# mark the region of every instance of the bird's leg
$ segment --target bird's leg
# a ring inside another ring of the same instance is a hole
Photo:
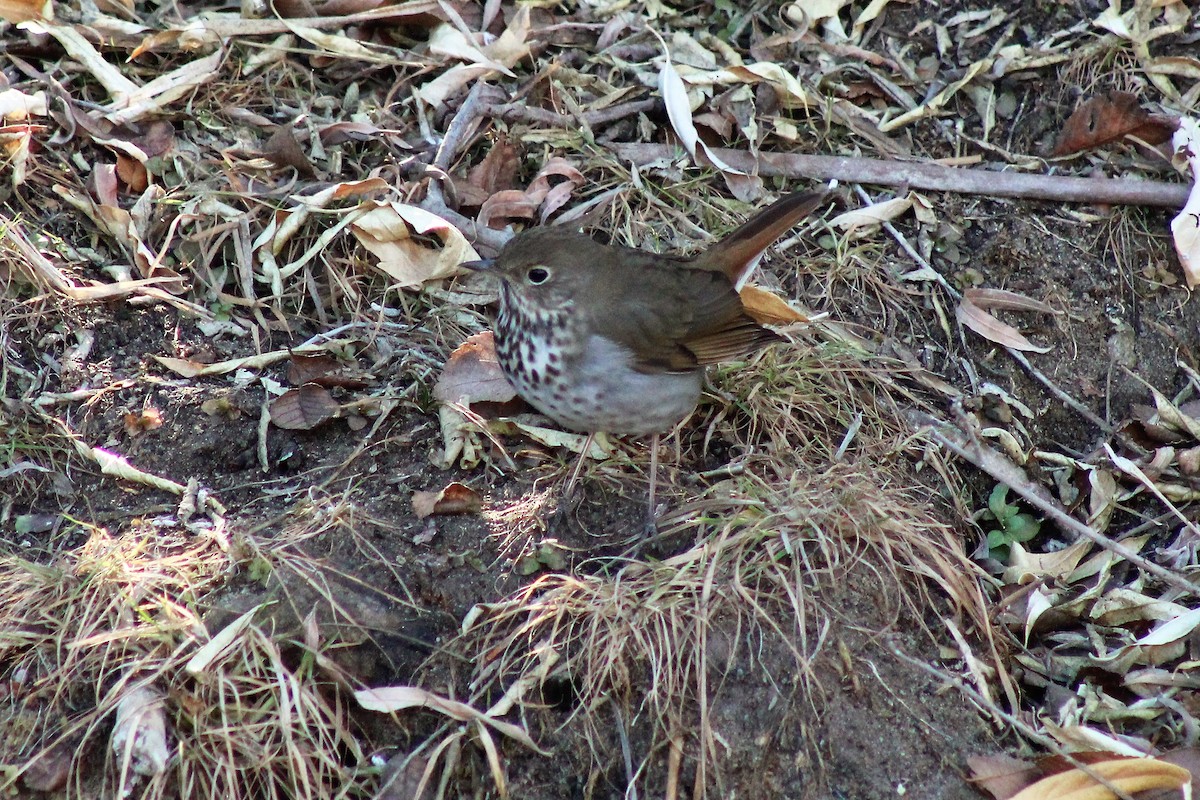
[[[655,504],[658,461],[658,453],[660,434],[653,433],[650,446],[651,451],[647,514],[646,525],[648,533],[653,534],[657,530],[655,525],[656,515],[656,508]]]
[[[596,434],[594,432],[588,434],[587,438],[577,460],[571,476],[564,491],[564,499],[570,496],[581,474],[583,466]]]

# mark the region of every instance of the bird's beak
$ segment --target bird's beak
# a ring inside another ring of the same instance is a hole
[[[479,272],[486,272],[492,270],[495,265],[495,259],[489,259],[469,261],[460,263],[460,267]]]

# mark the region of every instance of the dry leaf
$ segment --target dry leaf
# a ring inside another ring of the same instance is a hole
[[[1162,115],[1152,115],[1140,106],[1138,96],[1128,92],[1112,91],[1107,94],[1092,98],[1081,105],[1064,124],[1054,150],[1054,156],[1061,156],[1099,147],[1129,135],[1153,145],[1161,144],[1169,140],[1178,126],[1178,120]]]
[[[906,197],[898,197],[842,213],[830,220],[829,224],[850,231],[860,227],[877,226],[885,222],[892,221],[908,211],[913,205],[913,199],[911,195]]]
[[[391,712],[414,708],[434,711],[460,721],[473,721],[480,722],[523,744],[541,755],[550,755],[538,747],[522,728],[493,718],[463,703],[446,698],[416,686],[394,686],[355,691],[355,697],[362,708],[373,711]]]
[[[1171,226],[1175,248],[1180,261],[1189,290],[1194,290],[1200,283],[1200,123],[1194,118],[1185,118],[1180,121],[1179,130],[1174,134],[1173,141],[1176,162],[1184,161],[1191,174],[1193,183],[1188,200],[1183,209],[1172,221]]]
[[[1043,554],[1029,553],[1018,543],[1013,543],[1010,550],[1009,565],[1003,574],[1003,580],[1009,584],[1024,583],[1033,578],[1043,578],[1058,579],[1073,572],[1081,560],[1093,547],[1091,540],[1081,539],[1068,547],[1058,551]]]
[[[402,288],[418,288],[426,282],[461,273],[458,265],[466,261],[477,260],[479,256],[459,230],[440,217],[418,207],[396,202],[381,202],[354,222],[351,227],[359,241],[379,259],[377,267],[391,277]],[[436,239],[440,245],[429,242],[430,238]]]
[[[970,781],[984,791],[988,792],[997,800],[1006,800],[1016,794],[1042,776],[1036,764],[1001,753],[983,756],[971,756],[966,760],[971,771]]]
[[[1030,311],[1055,315],[1061,313],[1044,302],[1035,300],[1024,295],[1006,290],[983,288],[970,288],[963,293],[973,304],[982,309],[991,309],[1025,311]]]
[[[982,310],[965,295],[956,308],[956,317],[960,323],[992,342],[1021,351],[1044,353],[1049,352],[1051,348],[1034,345],[1015,329]]]
[[[810,322],[810,318],[792,306],[782,298],[753,284],[746,284],[738,291],[745,311],[752,319],[760,324],[780,326]]]
[[[165,695],[149,686],[134,689],[123,696],[116,706],[116,718],[110,741],[110,745],[118,764],[128,763],[134,775],[155,776],[164,772],[172,754],[167,744],[164,707]],[[128,776],[125,789],[132,781],[132,776]]]
[[[328,388],[337,387],[351,389],[361,389],[369,385],[370,381],[362,374],[351,374],[356,370],[352,365],[348,366],[326,353],[306,353],[292,352],[287,375],[288,383],[297,386],[312,383]]]
[[[506,403],[518,396],[500,368],[495,354],[494,339],[492,331],[485,331],[470,337],[452,352],[433,389],[435,399],[443,403],[460,403],[487,402]]]
[[[309,383],[297,388],[291,389],[273,400],[270,405],[270,417],[273,424],[280,428],[291,430],[310,430],[338,416],[341,407],[326,388],[314,383]]]
[[[699,163],[698,152],[703,153],[705,160],[721,172],[730,190],[739,200],[750,202],[761,196],[764,188],[761,179],[731,167],[713,153],[699,137],[692,118],[692,111],[684,82],[674,67],[664,44],[664,62],[659,74],[659,89],[673,129],[688,152]]]
[[[412,505],[414,513],[420,520],[433,515],[478,514],[482,507],[482,499],[477,492],[464,484],[454,481],[439,492],[415,491],[412,496]]]
[[[291,127],[284,125],[276,126],[275,131],[267,142],[262,151],[264,156],[278,167],[292,167],[301,177],[312,179],[316,174],[313,166]]]
[[[1179,788],[1191,783],[1191,775],[1186,769],[1150,758],[1123,758],[1096,762],[1089,765],[1089,770],[1102,777],[1114,786],[1128,793],[1154,789]],[[1080,769],[1073,769],[1044,778],[1013,796],[1012,800],[1114,800],[1117,796]]]
[[[127,435],[135,436],[143,432],[153,430],[162,426],[163,422],[161,414],[157,408],[147,407],[138,412],[127,413],[124,417],[124,423]]]
[[[53,5],[51,0],[0,0],[0,18],[13,25],[32,20],[45,21],[50,21],[54,20]]]

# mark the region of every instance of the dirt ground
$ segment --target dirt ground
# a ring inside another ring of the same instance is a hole
[[[757,279],[818,320],[746,365],[713,370],[702,407],[663,445],[666,518],[645,542],[642,526],[648,456],[644,442],[620,440],[613,457],[588,464],[575,498],[559,497],[574,462],[570,451],[517,433],[474,434],[478,466],[440,463],[446,448],[435,383],[451,351],[486,327],[495,308],[459,303],[461,283],[397,291],[348,233],[327,244],[326,264],[272,298],[264,272],[239,282],[238,260],[300,184],[316,190],[372,171],[394,180],[406,199],[426,198],[432,144],[415,123],[380,101],[378,128],[394,128],[405,147],[383,138],[336,145],[346,150],[343,170],[320,180],[233,150],[266,150],[266,134],[232,112],[236,106],[281,125],[304,109],[322,121],[341,119],[334,106],[311,100],[400,97],[440,73],[425,45],[437,16],[395,34],[389,45],[423,57],[397,65],[284,49],[276,72],[251,73],[245,61],[267,38],[237,37],[220,79],[163,111],[195,180],[171,186],[151,227],[161,243],[173,206],[206,196],[252,211],[248,232],[182,239],[167,262],[190,286],[178,296],[205,313],[143,294],[83,303],[30,277],[24,252],[9,246],[0,265],[0,773],[15,796],[117,795],[121,763],[109,743],[128,686],[143,681],[160,688],[171,764],[157,777],[133,782],[136,797],[412,797],[425,764],[443,797],[500,797],[491,748],[510,797],[975,798],[967,758],[1001,752],[1028,755],[1035,746],[972,700],[985,673],[998,704],[1030,723],[1055,702],[1052,686],[1021,683],[1009,708],[999,675],[1029,643],[1028,632],[1004,617],[1006,587],[973,519],[997,481],[942,452],[907,422],[906,409],[958,423],[965,412],[981,426],[1009,430],[1026,452],[1051,451],[1085,461],[1114,439],[1049,392],[1002,348],[958,324],[954,300],[883,230],[857,237],[826,223],[864,201],[844,184],[796,242],[770,252]],[[1168,224],[1175,211],[925,192],[937,221],[895,225],[955,289],[1000,288],[1046,303],[1054,313],[996,312],[1047,351],[1027,354],[1035,369],[1114,428],[1154,403],[1147,386],[1172,396],[1187,384],[1179,364],[1195,369],[1200,315],[1182,284]],[[632,172],[603,149],[603,141],[670,141],[670,123],[661,104],[581,142],[536,121],[481,117],[448,170],[463,182],[504,132],[516,144],[523,186],[551,156],[573,158],[584,177],[564,211],[611,189],[588,231],[660,250],[704,246],[681,218],[716,236],[742,221],[758,202],[733,205],[719,173],[671,162]],[[989,165],[1004,161],[999,152],[1044,158],[1081,95],[1133,88],[1162,101],[1134,64],[1125,43],[1111,42],[1098,56],[1080,33],[1077,57],[987,80],[986,87],[1015,104],[984,137],[976,106],[965,92],[951,107],[888,138],[920,161],[980,154]],[[1098,16],[1102,3],[1021,3],[992,32],[961,38],[963,14],[991,8],[961,3],[890,5],[861,44],[939,76],[913,94],[961,77],[963,67],[987,55],[1002,28],[1010,41],[1031,45]],[[24,185],[7,189],[2,209],[72,281],[109,281],[99,266],[129,259],[112,235],[54,193],[57,183],[90,193],[83,163],[108,163],[112,151],[80,136],[57,150],[45,139]],[[541,43],[497,84],[534,107],[570,108],[548,85],[570,72],[571,91],[602,81],[654,97],[612,63],[651,63],[658,45],[633,29],[618,62],[607,62],[613,74],[599,70],[587,43],[612,18],[603,8],[544,6],[537,9],[532,37]],[[337,363],[323,378],[338,415],[306,430],[269,423],[276,387],[295,387],[288,357],[211,375],[183,375],[160,358],[207,364],[283,352],[354,324],[326,351]],[[785,115],[805,128],[798,142],[771,136],[762,149],[888,156],[817,108],[784,111],[761,83],[745,100],[760,116]],[[839,49],[798,38],[778,54],[831,102],[877,93]],[[491,720],[438,712],[436,702],[388,713],[363,709],[353,692],[372,687],[413,686],[523,728],[538,750],[499,730]],[[1129,173],[1172,182],[1176,173],[1135,148],[1116,145],[1054,169]],[[742,52],[780,22],[783,5],[709,9]],[[69,71],[71,93],[83,80],[53,40],[5,33],[8,50],[50,74]],[[478,512],[418,516],[413,493],[464,483],[483,499]],[[139,471],[187,486],[194,517],[180,512],[180,495],[104,470],[92,447],[119,455]],[[706,8],[633,12],[720,49],[701,35]],[[223,629],[236,641],[206,666],[184,666]],[[424,124],[443,136],[464,99],[457,91]],[[1048,552],[1072,540],[1048,523],[1028,547]],[[1195,39],[1196,28],[1154,41],[1155,53],[1173,54]],[[313,246],[320,226],[277,253],[280,264]],[[1149,513],[1132,501],[1116,515],[1130,527]],[[807,179],[767,182],[768,193],[807,188]],[[29,87],[31,70],[9,64],[9,84]],[[841,67],[817,82],[815,63],[833,58]],[[483,11],[474,5],[458,9],[473,31]],[[1030,467],[1033,481],[1053,486],[1049,470]],[[744,148],[737,127],[719,144]]]

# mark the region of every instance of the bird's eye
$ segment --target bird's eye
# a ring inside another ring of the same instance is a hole
[[[528,270],[527,275],[528,282],[533,285],[540,285],[546,282],[550,276],[550,271],[544,267],[537,266]]]

